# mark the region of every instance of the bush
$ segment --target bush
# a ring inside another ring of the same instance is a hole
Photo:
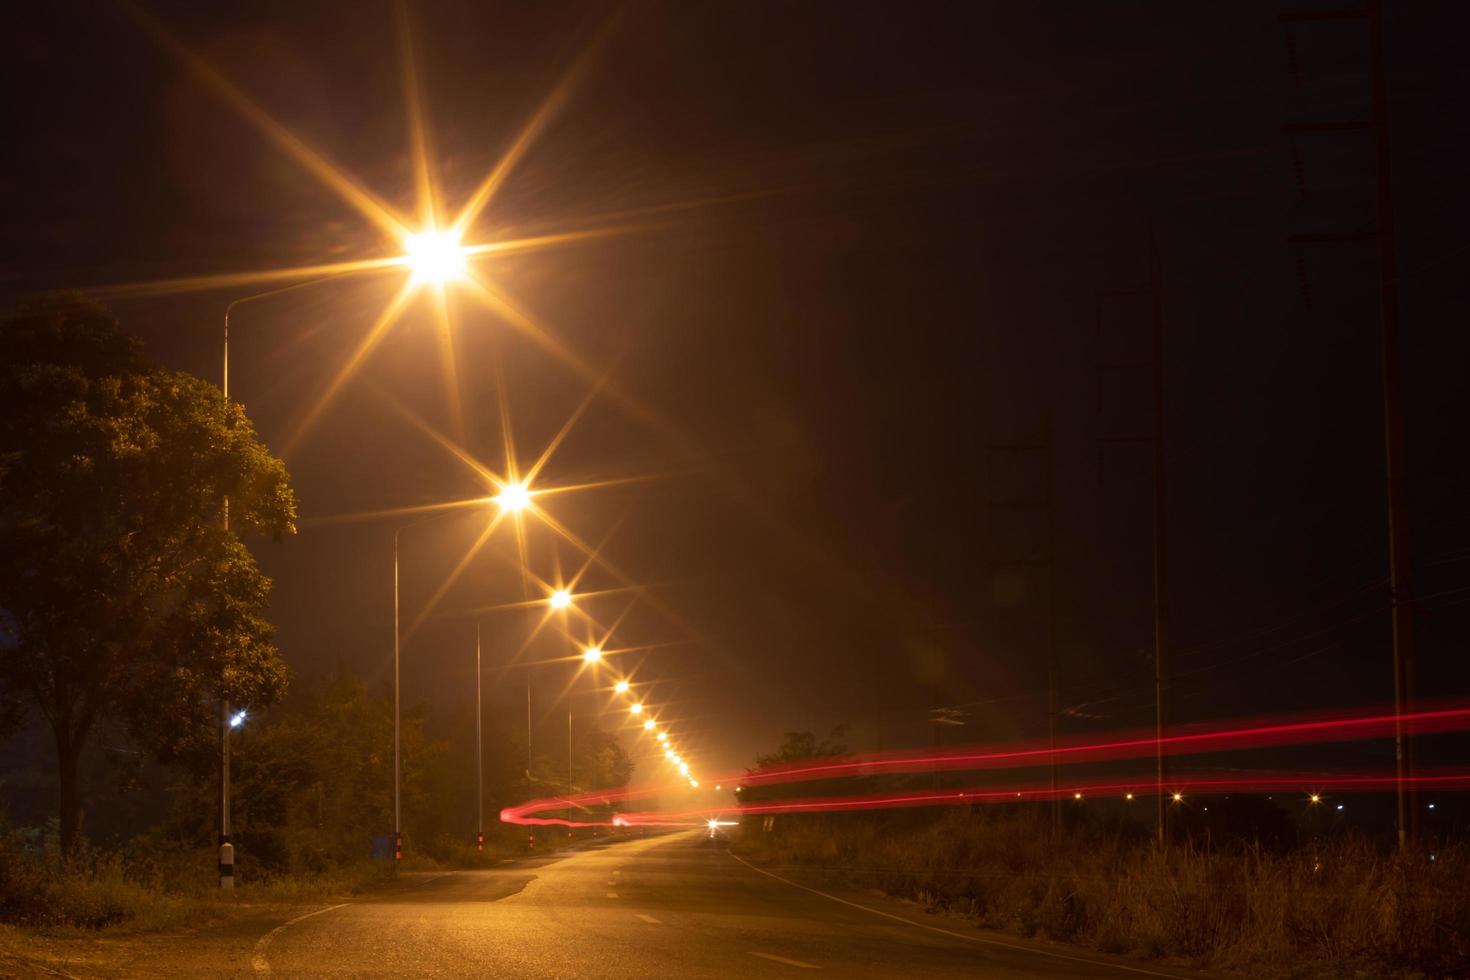
[[[1076,825],[1054,836],[1026,812],[973,809],[931,814],[926,822],[883,814],[797,815],[780,818],[771,834],[750,826],[740,845],[759,859],[839,876],[847,883],[914,899],[929,909],[967,915],[983,926],[1089,946],[1105,952],[1177,957],[1202,966],[1245,970],[1255,975],[1301,969],[1287,964],[1330,963],[1376,975],[1465,975],[1470,956],[1470,856],[1464,845],[1439,847],[1435,855],[1384,853],[1365,840],[1348,837],[1288,853],[1246,846],[1217,848],[1185,843],[1161,851],[1137,830],[1119,825]]]

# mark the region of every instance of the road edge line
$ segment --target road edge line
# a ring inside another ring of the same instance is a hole
[[[258,940],[254,947],[251,965],[254,972],[260,976],[272,976],[272,969],[265,954],[271,942],[277,935],[288,927],[306,919],[341,908],[354,903],[344,902],[311,911],[295,917],[273,928]]]
[[[1095,966],[1100,966],[1168,980],[1188,980],[1179,975],[1159,972],[1107,960],[1071,955],[1065,953],[1022,945],[984,937],[966,934],[916,921],[878,909],[856,903],[788,879],[759,867],[727,849],[727,854],[752,870],[793,887],[815,894],[841,904],[918,928],[973,942]]]

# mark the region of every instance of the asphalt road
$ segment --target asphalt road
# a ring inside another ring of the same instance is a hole
[[[591,848],[551,862],[426,877],[380,898],[322,909],[293,919],[256,940],[240,973],[284,977],[487,977],[544,980],[587,978],[677,980],[803,977],[820,974],[844,978],[1184,977],[1165,968],[1108,959],[1062,946],[1047,946],[974,931],[961,921],[936,918],[883,898],[818,892],[748,866],[704,833],[684,833]]]

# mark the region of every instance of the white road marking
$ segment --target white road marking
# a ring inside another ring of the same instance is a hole
[[[762,958],[786,965],[800,968],[817,970],[822,968],[820,966],[793,959],[788,958],[773,954],[756,951],[748,951],[750,955]]]
[[[662,924],[660,920],[652,916],[640,913],[635,915],[635,917],[649,924]]]
[[[942,934],[967,941],[1080,963],[1169,980],[1185,980],[1178,975],[1169,974],[1100,959],[1091,959],[958,932],[919,922],[897,915],[847,900],[790,880],[754,865],[727,849],[729,855],[752,870],[793,887],[815,894],[835,902],[922,929]]]
[[[259,939],[255,945],[252,966],[255,973],[261,976],[272,976],[272,970],[265,954],[270,944],[277,935],[288,927],[309,918],[344,907],[350,903],[341,903],[312,911],[291,919],[271,930]]]

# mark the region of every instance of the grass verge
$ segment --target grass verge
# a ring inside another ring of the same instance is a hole
[[[1197,967],[1238,970],[1254,976],[1456,977],[1470,975],[1470,855],[1462,844],[1414,854],[1385,853],[1361,838],[1337,838],[1281,854],[1244,846],[1212,848],[1189,843],[1161,849],[1126,827],[1079,826],[1051,835],[1033,813],[953,810],[933,820],[902,814],[800,815],[779,818],[768,833],[756,825],[739,841],[742,852],[765,864],[816,873],[851,887],[873,888],[1021,936],[1050,938],[1110,953],[1179,960]]]

